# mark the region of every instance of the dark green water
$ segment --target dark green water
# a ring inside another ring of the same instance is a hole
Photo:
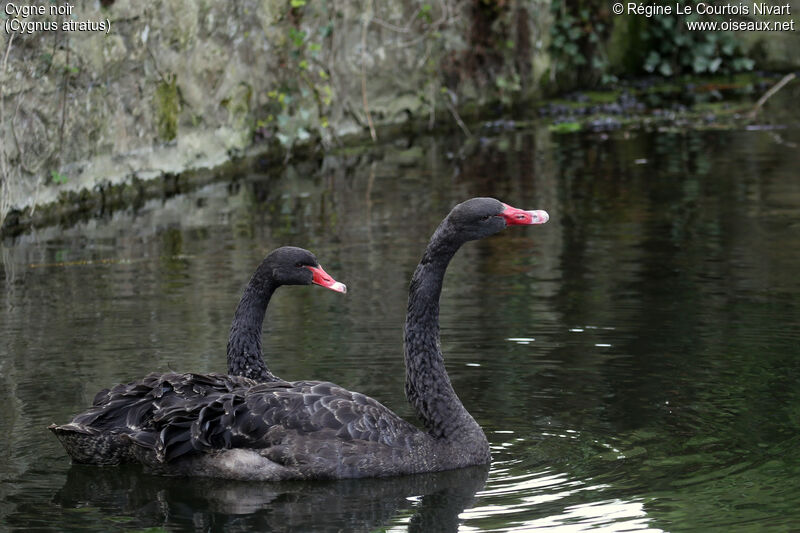
[[[276,174],[254,171],[196,191],[69,227],[42,229],[3,244],[0,294],[0,531],[97,531],[156,528],[199,531],[525,531],[536,529],[626,531],[791,531],[800,525],[800,131],[791,130],[550,136],[546,131],[493,135],[464,147],[452,139],[409,139],[367,154],[338,154]],[[224,371],[227,330],[242,287],[266,251],[290,243],[312,249],[328,272],[349,286],[346,296],[313,287],[288,287],[277,293],[268,311],[265,346],[272,369],[282,377],[326,379],[373,396],[406,417],[414,417],[403,398],[402,330],[408,280],[433,229],[455,203],[476,195],[492,195],[520,208],[549,210],[551,221],[545,226],[512,229],[484,241],[466,244],[450,265],[442,298],[442,342],[452,380],[463,401],[485,429],[494,450],[491,468],[391,479],[317,483],[254,484],[153,477],[133,468],[73,467],[46,425],[65,421],[89,404],[96,390],[158,370]]]

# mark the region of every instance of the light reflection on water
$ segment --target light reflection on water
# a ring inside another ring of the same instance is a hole
[[[551,508],[561,500],[573,498],[581,492],[592,493],[596,491],[601,493],[610,486],[573,479],[565,473],[546,468],[542,470],[513,476],[514,467],[506,469],[495,464],[490,479],[491,488],[479,492],[479,502],[484,503],[464,512],[461,516],[465,521],[495,518],[502,515],[507,522],[506,531],[526,531],[541,529],[560,531],[605,530],[632,530],[659,531],[648,526],[647,514],[641,501],[625,501],[618,499],[593,501],[589,503],[566,505],[561,512],[538,518],[525,518],[531,510],[541,506]],[[510,505],[505,502],[508,495],[516,496],[518,503]]]
[[[749,527],[783,527],[800,521],[800,254],[800,184],[795,176],[799,157],[762,132],[618,135],[607,139],[518,132],[474,146],[464,160],[445,159],[451,140],[424,139],[357,156],[330,156],[318,164],[306,162],[280,176],[256,170],[181,196],[146,203],[137,213],[121,212],[66,228],[45,228],[4,245],[0,334],[0,447],[11,452],[0,456],[0,529],[97,530],[156,527],[218,530],[493,531],[657,531]],[[133,468],[97,469],[69,465],[60,446],[43,428],[84,408],[98,389],[157,370],[222,371],[229,320],[244,283],[267,250],[289,243],[311,248],[329,273],[349,286],[347,296],[309,288],[282,288],[268,310],[265,345],[272,368],[282,377],[327,379],[375,397],[405,417],[413,416],[403,397],[402,329],[408,280],[432,230],[454,203],[475,195],[493,195],[520,207],[548,209],[552,217],[547,226],[514,230],[462,248],[448,272],[442,299],[442,342],[454,386],[491,441],[494,461],[488,473],[478,470],[399,479],[260,486],[151,477]]]

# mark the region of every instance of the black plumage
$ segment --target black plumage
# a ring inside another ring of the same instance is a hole
[[[92,407],[64,426],[50,426],[75,461],[99,464],[113,464],[129,461],[141,462],[158,473],[240,479],[270,480],[369,477],[436,471],[486,463],[490,460],[489,445],[483,431],[462,405],[449,380],[439,346],[438,306],[444,272],[451,258],[464,242],[493,234],[512,224],[528,224],[539,213],[539,223],[547,220],[545,212],[522,212],[490,198],[478,198],[457,205],[435,232],[411,281],[405,333],[406,394],[428,431],[422,431],[401,418],[374,399],[327,382],[308,381],[288,382],[276,379],[266,382],[237,375],[154,373],[141,380],[99,392]]]
[[[367,457],[384,457],[394,449],[416,449],[429,437],[375,400],[327,382],[302,381],[292,383],[281,381],[262,383],[236,376],[209,374],[154,373],[139,381],[117,386],[105,392],[92,408],[74,418],[70,424],[50,427],[62,441],[69,440],[74,444],[82,435],[86,444],[93,442],[107,446],[91,446],[88,453],[77,453],[65,444],[76,462],[108,464],[130,461],[140,461],[157,470],[170,471],[169,467],[186,459],[196,467],[195,472],[186,472],[187,465],[179,466],[177,473],[203,474],[207,469],[200,462],[191,459],[227,450],[242,449],[253,451],[262,459],[275,465],[267,479],[359,477],[360,467]],[[248,479],[251,474],[244,472],[223,471],[219,477]]]
[[[287,246],[276,249],[265,258],[254,273],[244,291],[236,310],[230,331],[227,349],[228,373],[232,375],[244,376],[260,382],[281,381],[267,367],[262,352],[262,330],[267,306],[275,290],[284,285],[307,285],[315,283],[340,292],[346,292],[346,287],[326,274],[312,253],[301,248]]]

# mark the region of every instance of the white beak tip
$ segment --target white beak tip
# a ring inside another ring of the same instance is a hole
[[[531,224],[543,224],[549,221],[549,214],[544,210],[531,210],[529,212],[532,219]]]

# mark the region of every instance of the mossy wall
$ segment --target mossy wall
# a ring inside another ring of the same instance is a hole
[[[75,3],[72,15],[26,17],[27,22],[107,21],[111,31],[44,31],[8,34],[0,30],[0,62],[8,51],[7,64],[0,63],[4,114],[2,125],[4,160],[3,192],[7,208],[18,210],[55,201],[78,191],[217,165],[255,146],[269,145],[285,151],[301,143],[327,146],[347,136],[381,135],[381,127],[415,121],[424,124],[453,120],[453,111],[467,112],[491,102],[512,103],[534,94],[546,63],[541,45],[548,17],[545,3],[496,0],[374,2],[370,0],[242,0],[237,2],[106,0]]]

